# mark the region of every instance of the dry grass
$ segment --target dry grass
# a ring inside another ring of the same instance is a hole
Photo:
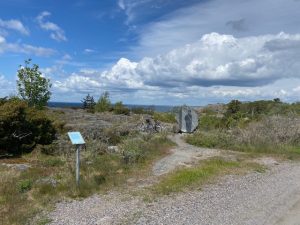
[[[251,122],[246,128],[236,128],[229,130],[219,130],[217,129],[206,132],[198,132],[191,136],[187,137],[187,142],[194,145],[215,148],[220,148],[255,153],[282,155],[283,157],[294,158],[299,158],[300,154],[300,150],[299,146],[300,142],[300,117],[295,117],[274,116],[268,117],[258,122]]]
[[[76,188],[75,181],[75,153],[58,156],[45,155],[38,152],[34,152],[24,156],[20,159],[4,160],[0,162],[11,163],[27,163],[31,165],[29,169],[21,171],[5,166],[0,166],[0,224],[26,224],[28,220],[38,213],[52,206],[56,201],[71,198],[80,198],[88,196],[95,193],[104,192],[113,188],[126,186],[128,178],[145,176],[153,160],[166,154],[171,144],[165,136],[158,136],[139,137],[139,141],[131,142],[126,139],[126,146],[123,150],[128,152],[134,150],[141,152],[143,156],[140,160],[135,160],[126,163],[122,154],[98,154],[89,149],[81,153],[80,186]],[[38,224],[43,224],[43,221],[47,221],[47,217],[33,223]]]

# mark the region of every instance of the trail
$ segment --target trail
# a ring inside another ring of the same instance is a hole
[[[156,162],[153,167],[153,173],[156,177],[167,173],[173,170],[177,167],[181,166],[185,166],[187,167],[198,161],[218,156],[221,156],[225,158],[234,158],[238,154],[237,152],[225,151],[217,149],[202,148],[187,144],[183,139],[184,135],[180,134],[176,134],[168,137],[178,145],[170,150],[170,154]]]
[[[135,225],[208,225],[300,225],[300,162],[278,162],[271,158],[262,158],[257,161],[268,166],[268,170],[263,173],[253,172],[243,176],[237,175],[231,175],[223,177],[215,184],[206,185],[202,189],[159,198],[151,202],[144,201],[143,197],[125,192],[113,191],[105,195],[95,195],[81,201],[61,202],[57,204],[55,210],[48,215],[52,220],[51,225],[118,225],[122,224]],[[172,149],[171,154],[155,163],[153,170],[154,178],[167,173],[180,166],[188,166],[197,161],[217,156],[235,158],[237,153],[213,149],[199,148],[186,144],[180,135],[174,135],[171,139],[178,145]]]

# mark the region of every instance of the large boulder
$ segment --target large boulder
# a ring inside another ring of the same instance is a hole
[[[198,124],[198,115],[195,110],[194,111],[191,107],[185,106],[181,106],[183,107],[180,107],[176,116],[176,119],[179,125],[179,128],[180,132],[189,133],[191,133],[197,128]]]

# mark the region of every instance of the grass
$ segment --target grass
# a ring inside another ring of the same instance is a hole
[[[166,112],[154,112],[153,116],[154,120],[155,120],[168,123],[176,123],[175,113],[174,115],[174,113]]]
[[[213,130],[211,131],[199,131],[193,134],[186,137],[186,142],[193,145],[200,147],[215,148],[231,150],[243,152],[252,154],[261,155],[265,155],[278,156],[282,158],[291,159],[300,159],[300,148],[298,144],[293,142],[289,143],[280,143],[276,141],[276,138],[271,138],[266,135],[253,138],[243,137],[239,136],[239,134],[233,134],[226,131],[218,130]]]
[[[172,193],[181,191],[201,188],[202,185],[206,184],[211,181],[218,176],[227,174],[232,173],[246,171],[250,169],[260,172],[264,171],[263,167],[255,163],[249,163],[233,161],[228,161],[218,158],[208,160],[204,161],[200,164],[194,167],[190,168],[179,169],[163,177],[163,179],[157,184],[152,187],[152,192],[158,195],[168,195]]]
[[[18,159],[5,160],[5,163],[16,163],[19,161],[23,163],[27,163],[32,166],[25,171],[20,171],[0,165],[0,224],[8,224],[15,225],[26,224],[32,218],[39,213],[50,208],[58,201],[65,199],[86,197],[95,193],[104,192],[118,187],[122,187],[128,183],[126,179],[145,176],[152,162],[156,159],[168,153],[168,150],[172,144],[164,135],[138,137],[134,143],[129,140],[124,140],[121,147],[124,145],[124,152],[134,150],[141,153],[144,156],[126,163],[122,154],[101,154],[96,155],[90,151],[82,151],[81,157],[80,180],[80,186],[76,188],[75,181],[75,154],[58,156],[45,155],[39,152],[33,152]],[[44,218],[38,223],[43,224],[47,222],[47,218]],[[51,181],[55,181],[54,185]]]

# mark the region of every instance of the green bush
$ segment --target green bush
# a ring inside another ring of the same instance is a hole
[[[55,138],[55,134],[56,132],[51,122],[43,111],[38,110],[34,108],[29,108],[26,102],[16,99],[11,99],[6,102],[0,106],[0,153],[7,154],[20,154],[31,151],[36,144],[50,144]]]
[[[33,182],[32,184],[32,180],[28,179],[25,179],[20,181],[17,184],[17,188],[20,193],[24,193],[30,190],[31,190]]]
[[[130,111],[130,110],[123,105],[122,101],[118,101],[120,102],[116,102],[113,108],[113,112],[116,114],[120,114],[129,115]]]
[[[154,113],[154,109],[151,107],[147,108],[139,107],[135,107],[131,109],[132,113],[137,114],[144,114],[153,115]]]
[[[109,94],[108,92],[104,92],[100,97],[98,101],[95,106],[95,111],[98,112],[103,112],[110,111],[111,109],[111,103],[109,98]]]
[[[168,123],[176,123],[176,121],[175,114],[170,112],[154,112],[153,118],[154,120],[163,122]]]

